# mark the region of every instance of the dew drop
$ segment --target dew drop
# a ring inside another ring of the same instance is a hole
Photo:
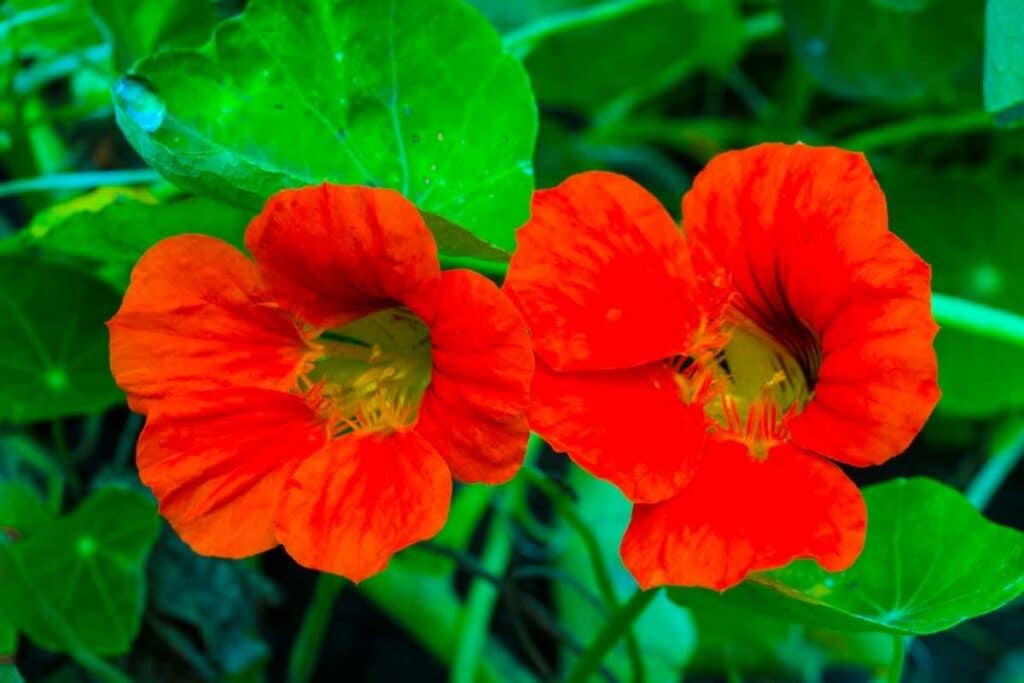
[[[436,163],[432,164],[431,163],[430,170],[433,171],[437,171],[438,167]]]
[[[430,185],[431,183],[431,178],[429,177],[424,177],[423,181],[424,185]]]
[[[343,61],[344,57],[344,56],[343,52],[339,50],[334,53],[334,60],[339,63]]]
[[[114,90],[115,99],[130,120],[147,133],[155,132],[163,124],[166,114],[166,106],[153,89],[145,80],[131,76],[126,76],[118,80]]]
[[[444,141],[444,136],[445,138],[443,131],[438,131],[436,135],[437,140],[440,142]]]

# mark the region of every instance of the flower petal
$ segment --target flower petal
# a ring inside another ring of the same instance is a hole
[[[581,373],[556,373],[538,361],[532,389],[533,395],[529,416],[531,428],[540,434],[555,450],[567,453],[571,459],[588,472],[615,485],[633,502],[653,503],[673,496],[690,480],[699,463],[706,432],[706,421],[701,405],[683,403],[674,378],[674,371],[661,362],[627,370]]]
[[[395,190],[327,184],[279,192],[270,198],[262,211],[248,226],[245,241],[280,302],[314,325],[330,328],[399,302],[424,319],[429,315],[422,300],[426,286],[435,283],[440,271],[435,241],[416,208]]]
[[[443,272],[438,292],[436,315],[430,327],[432,350],[432,376],[421,405],[417,430],[448,463],[455,477],[464,482],[501,483],[511,478],[521,465],[529,432],[526,417],[534,360],[528,332],[521,317],[507,297],[489,280],[471,271],[456,270]]]
[[[277,537],[294,559],[304,566],[341,575],[357,583],[383,570],[395,552],[418,541],[430,538],[438,533],[447,519],[452,487],[450,471],[434,448],[417,434],[412,431],[387,435],[378,434],[335,439],[295,471],[277,517]]]
[[[781,567],[798,558],[812,557],[827,571],[840,571],[852,565],[862,550],[866,526],[866,507],[858,489],[835,464],[787,445],[776,446],[763,461],[749,456],[747,447],[737,442],[710,440],[702,463],[691,483],[672,499],[653,505],[637,505],[621,545],[623,562],[643,588],[661,585],[699,586],[723,590],[740,582],[751,572]]]
[[[820,357],[812,400],[790,426],[795,441],[804,448],[855,465],[879,464],[903,451],[923,425],[938,399],[933,339],[937,329],[930,311],[930,271],[926,263],[888,231],[885,199],[864,156],[836,148],[767,144],[718,156],[699,174],[683,202],[684,230],[692,242],[706,248],[729,272],[739,297],[735,305],[763,331],[773,335],[797,357]],[[817,348],[811,353],[797,347],[809,344]]]
[[[275,546],[273,523],[280,498],[296,465],[322,447],[327,431],[300,396],[259,389],[238,389],[197,394],[184,401],[162,401],[154,408],[138,441],[137,462],[141,479],[152,490],[160,504],[160,512],[184,540],[199,554],[233,558],[249,556]]]
[[[531,219],[517,232],[517,244],[504,286],[523,315],[533,335],[535,351],[554,370],[610,369],[632,367],[682,353],[700,321],[700,309],[692,303],[696,294],[696,281],[683,238],[667,211],[646,190],[624,176],[601,172],[586,172],[571,177],[555,188],[534,193]]]
[[[155,399],[209,389],[238,386],[286,390],[293,386],[308,350],[295,325],[293,317],[272,305],[258,276],[257,267],[240,252],[219,239],[198,235],[183,235],[163,240],[147,251],[135,266],[122,306],[109,323],[112,372],[119,386],[127,393],[131,408],[144,413]]]

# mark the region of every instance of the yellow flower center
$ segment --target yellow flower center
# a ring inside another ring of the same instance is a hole
[[[767,333],[746,320],[725,325],[719,332],[700,336],[693,355],[674,362],[681,395],[688,402],[700,401],[720,437],[745,443],[754,457],[763,458],[771,448],[787,439],[784,417],[801,412],[813,393],[814,376],[817,370],[817,341],[802,327],[795,333],[780,336],[801,341],[794,353],[773,334]]]
[[[420,318],[403,307],[398,306],[378,311],[342,326],[323,332],[313,344],[317,356],[310,371],[300,380],[300,389],[314,398],[331,424],[332,435],[338,436],[357,431],[400,431],[415,423],[421,401],[431,377],[431,347],[428,327]]]

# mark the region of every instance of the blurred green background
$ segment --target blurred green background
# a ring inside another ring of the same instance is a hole
[[[937,340],[943,401],[908,453],[883,467],[851,473],[863,485],[901,476],[928,476],[958,490],[999,525],[1024,527],[1024,475],[1016,465],[1024,448],[1024,127],[1024,1],[1009,0],[476,0],[474,8],[455,0],[226,0],[7,0],[0,4],[0,575],[0,681],[388,681],[558,681],[608,617],[608,604],[634,590],[616,552],[630,509],[615,490],[570,468],[565,459],[539,448],[530,470],[506,488],[458,487],[450,523],[435,542],[402,553],[386,573],[356,588],[299,568],[279,550],[238,563],[195,556],[169,531],[135,473],[132,453],[142,420],[128,413],[108,371],[105,321],[116,310],[134,260],[158,239],[182,232],[205,232],[239,244],[245,225],[271,191],[327,179],[399,188],[429,214],[445,261],[499,276],[534,187],[549,187],[581,169],[609,169],[628,174],[652,190],[674,214],[695,173],[717,152],[772,140],[836,145],[866,153],[888,198],[891,228],[931,262],[945,328]],[[917,487],[932,516],[908,517],[906,536],[921,534],[909,573],[937,591],[920,611],[953,610],[940,626],[900,632],[941,634],[904,639],[714,596],[660,595],[605,661],[599,680],[700,681],[893,681],[894,642],[906,646],[905,682],[1024,682],[1024,621],[1018,596],[1024,588],[1022,535],[982,525],[964,501]],[[938,518],[988,544],[984,553],[928,527]],[[977,573],[1002,562],[998,585],[975,585]],[[1009,601],[1000,611],[955,625]]]

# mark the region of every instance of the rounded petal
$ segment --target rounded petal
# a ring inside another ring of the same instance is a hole
[[[382,571],[396,552],[418,541],[430,538],[439,532],[447,518],[452,486],[450,471],[432,446],[413,431],[386,435],[376,434],[335,439],[296,470],[289,485],[277,518],[277,538],[296,561],[308,568],[335,573],[357,582]]]
[[[504,285],[532,332],[536,353],[555,370],[609,369],[631,367],[683,353],[702,316],[694,302],[697,284],[683,238],[667,211],[645,189],[623,176],[602,172],[586,172],[571,177],[555,188],[534,193],[531,219],[517,232],[517,244]]]
[[[297,329],[293,317],[271,304],[254,264],[239,251],[218,239],[199,235],[181,235],[163,240],[146,252],[134,268],[121,308],[109,322],[111,366],[116,383],[127,393],[131,408],[145,413],[153,401],[168,396],[224,387],[253,387],[286,390],[294,385],[308,349]]]
[[[239,389],[198,393],[185,402],[161,401],[150,415],[138,442],[137,459],[140,477],[159,500],[160,511],[185,542],[200,554],[234,558],[248,556],[276,546],[273,521],[290,475],[298,464],[323,446],[327,431],[300,396],[259,389]]]
[[[615,485],[633,502],[654,503],[674,496],[692,477],[699,464],[706,436],[706,420],[701,405],[684,403],[680,397],[673,370],[665,364],[659,363],[626,370],[583,373],[563,373],[552,371],[539,361],[534,378],[529,416],[530,426],[556,450],[565,453],[586,471]]]
[[[852,565],[863,548],[866,525],[866,507],[859,491],[837,465],[788,445],[775,446],[764,460],[751,458],[745,445],[736,442],[711,440],[696,476],[678,495],[662,503],[636,506],[620,550],[625,565],[643,588],[664,585],[695,586],[723,590],[741,582],[751,572],[781,567],[798,558],[813,558],[827,571],[841,571]]]
[[[280,303],[315,325],[330,328],[399,302],[423,318],[429,317],[423,292],[439,278],[440,268],[434,239],[416,208],[395,190],[326,184],[282,191],[269,198],[262,212],[248,225],[245,241]]]
[[[854,465],[878,464],[902,452],[923,425],[938,399],[933,341],[937,329],[930,311],[930,268],[888,230],[885,198],[864,156],[836,148],[767,144],[718,156],[699,174],[683,201],[684,231],[692,243],[702,246],[728,270],[737,293],[736,306],[747,320],[786,346],[812,378],[813,399],[790,426],[797,445]]]
[[[464,482],[500,483],[512,478],[522,462],[529,433],[526,418],[534,360],[530,339],[522,318],[508,299],[491,281],[471,271],[456,270],[443,272],[436,303],[436,314],[430,326],[432,353],[431,381],[422,401],[416,429],[448,463],[455,477]]]

